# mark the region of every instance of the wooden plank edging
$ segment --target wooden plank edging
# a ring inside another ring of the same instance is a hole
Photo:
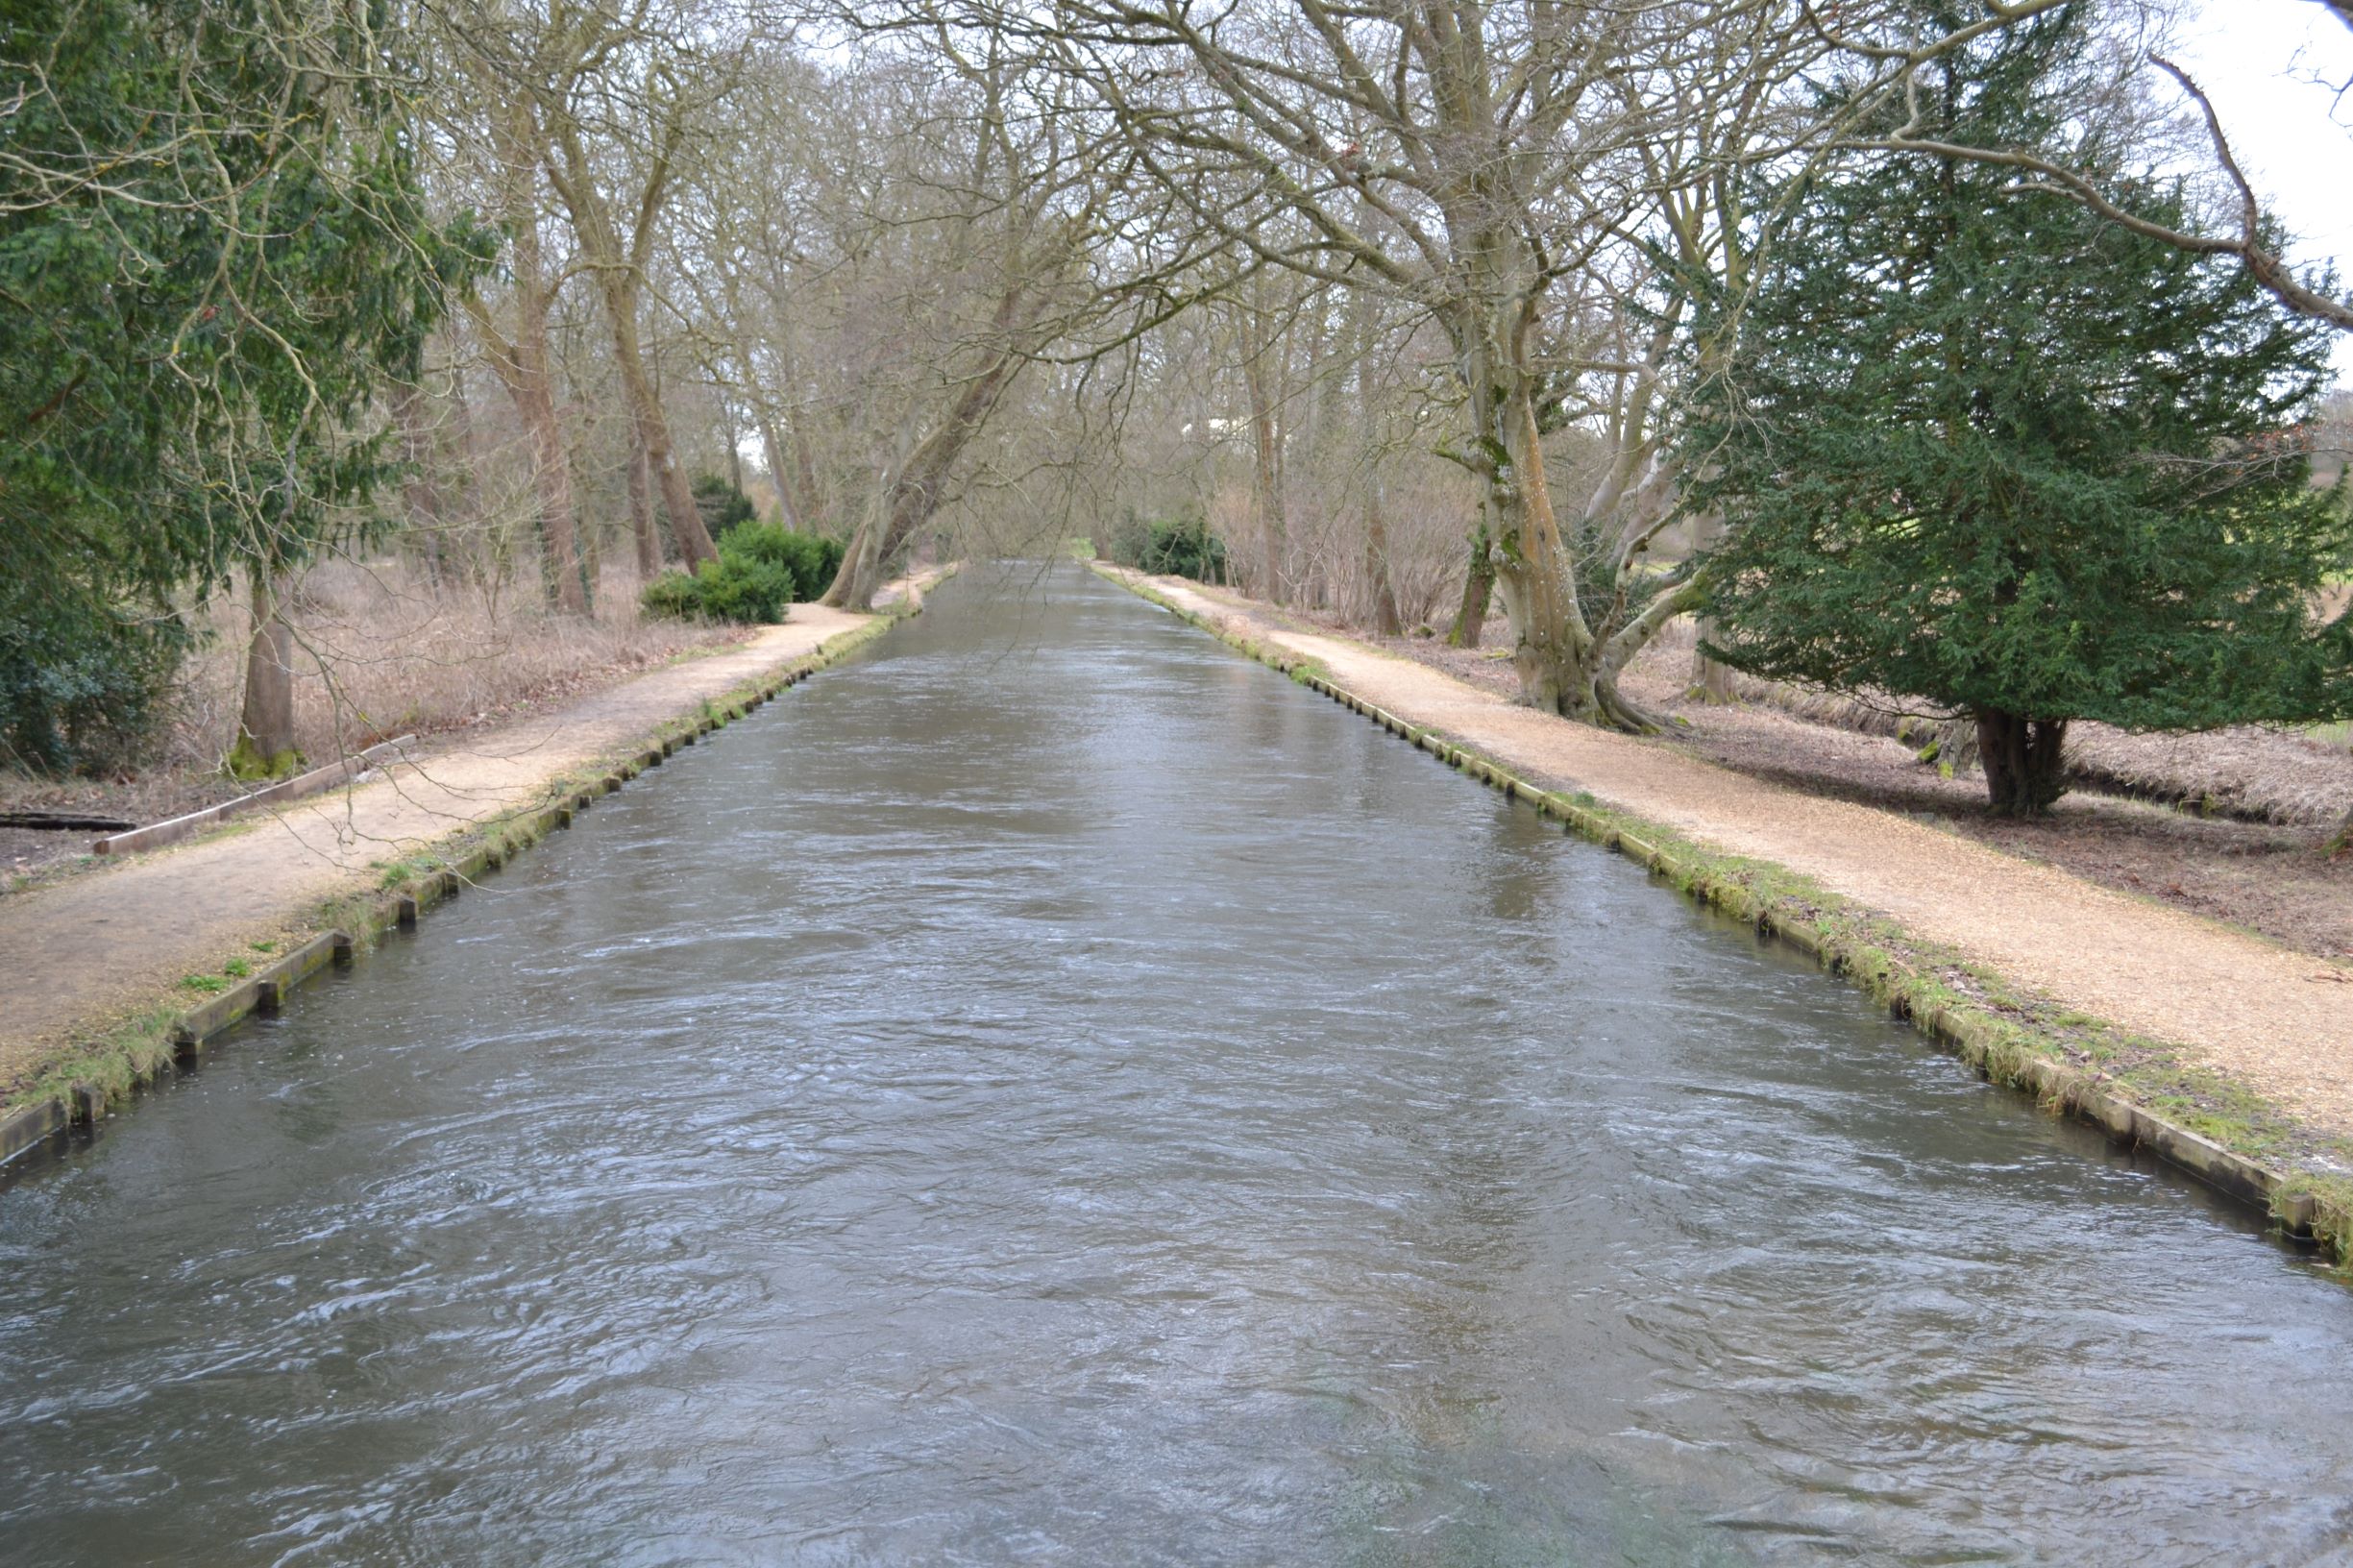
[[[96,855],[114,856],[159,847],[182,841],[204,828],[260,806],[295,800],[329,789],[385,761],[405,758],[403,748],[415,744],[418,737],[412,734],[378,744],[348,757],[226,802],[95,841],[91,848]]]

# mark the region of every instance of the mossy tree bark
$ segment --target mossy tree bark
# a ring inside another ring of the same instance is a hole
[[[283,575],[273,566],[257,565],[250,571],[249,647],[237,738],[228,763],[229,772],[238,778],[260,779],[286,776],[298,771],[302,761],[294,743],[292,632],[282,610]]]
[[[1483,637],[1483,626],[1493,599],[1495,578],[1490,545],[1483,523],[1472,534],[1462,593],[1445,642],[1452,648],[1477,648]]]

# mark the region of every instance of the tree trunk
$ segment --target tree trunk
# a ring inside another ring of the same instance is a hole
[[[429,587],[437,596],[443,584],[444,499],[423,390],[412,383],[400,385],[394,397],[394,413],[401,430],[406,473],[402,483],[410,529],[419,537]]]
[[[797,411],[786,423],[785,439],[790,447],[790,478],[780,455],[775,477],[780,495],[791,489],[790,504],[795,527],[810,532],[830,531],[825,502],[820,484],[806,419]],[[788,388],[799,385],[797,361],[781,342],[776,348],[784,383]]]
[[[980,431],[1008,385],[1026,362],[1025,354],[1011,346],[998,350],[993,359],[967,381],[955,404],[923,438],[878,496],[875,508],[854,532],[836,577],[820,601],[827,606],[868,612],[882,581],[881,573],[910,538],[930,520],[943,499],[947,476],[966,446]],[[1000,307],[1000,319],[1010,307]]]
[[[1477,649],[1483,635],[1483,626],[1493,596],[1495,576],[1487,535],[1483,523],[1474,532],[1463,590],[1456,616],[1446,638],[1447,647]]]
[[[1715,627],[1711,618],[1699,620],[1691,668],[1691,681],[1685,697],[1692,700],[1711,704],[1727,704],[1735,700],[1733,668],[1707,656],[1703,646],[1713,638]]]
[[[492,367],[508,393],[530,443],[545,588],[551,602],[567,613],[587,614],[589,598],[581,565],[568,454],[554,398],[548,322],[552,299],[543,270],[538,192],[538,130],[527,100],[517,99],[507,119],[498,122],[502,201],[512,236],[508,252],[517,321],[511,341],[500,333],[487,309],[469,294],[465,301],[485,343]]]
[[[302,760],[294,747],[292,632],[282,614],[281,577],[258,564],[251,570],[250,640],[237,740],[228,761],[229,772],[241,779],[286,777],[299,770]]]
[[[1388,562],[1388,539],[1380,480],[1377,472],[1371,478],[1368,490],[1366,513],[1366,568],[1372,591],[1374,627],[1379,636],[1397,636],[1403,629]]]
[[[2041,817],[2067,790],[2064,746],[2066,720],[2031,720],[1997,709],[1975,709],[1981,765],[1995,814],[2022,818]]]
[[[677,546],[689,571],[716,557],[716,551],[695,504],[689,478],[674,461],[671,431],[643,351],[638,309],[656,224],[673,171],[673,141],[643,170],[645,184],[635,201],[635,228],[625,239],[615,224],[610,201],[596,183],[597,172],[576,122],[560,116],[553,124],[553,147],[562,157],[543,156],[543,165],[572,217],[576,236],[595,271],[624,389],[643,449],[649,482],[658,490]]]
[[[1366,567],[1370,584],[1375,630],[1383,636],[1396,636],[1403,628],[1389,560],[1389,546],[1381,463],[1381,434],[1376,416],[1376,348],[1372,298],[1368,290],[1359,289],[1353,302],[1346,347],[1356,361],[1357,424],[1366,485]],[[1360,204],[1360,221],[1365,215]]]
[[[830,533],[832,529],[826,499],[819,480],[813,450],[804,420],[796,418],[788,428],[799,487],[796,500],[796,509],[803,527],[811,530]]]
[[[1286,598],[1283,572],[1287,531],[1281,489],[1280,457],[1281,433],[1267,384],[1264,357],[1272,349],[1262,344],[1245,357],[1244,372],[1253,437],[1253,507],[1258,525],[1262,577],[1262,592],[1270,602],[1283,603]]]
[[[1505,546],[1496,568],[1496,584],[1510,625],[1521,702],[1543,711],[1592,723],[1605,717],[1594,687],[1594,642],[1578,604],[1576,584],[1551,502],[1533,401],[1523,384],[1497,412],[1509,442],[1495,441],[1508,453],[1508,468],[1488,480],[1486,502]]]
[[[662,571],[663,556],[651,504],[646,448],[642,433],[632,418],[630,446],[625,473],[640,581],[650,581]]]
[[[764,406],[759,406],[757,418],[765,461],[777,497],[780,522],[789,529],[804,531],[801,516],[792,495],[792,482],[785,468],[784,450],[776,431],[772,419]]]
[[[616,348],[622,364],[624,381],[634,409],[650,480],[659,489],[674,541],[689,571],[716,557],[716,549],[695,504],[690,478],[676,463],[666,416],[640,353],[634,318],[636,289],[630,288],[626,302],[614,302]],[[621,327],[623,309],[629,311],[627,329]]]
[[[536,229],[523,228],[512,249],[518,316],[516,338],[507,355],[491,355],[524,424],[530,446],[543,567],[543,583],[550,602],[567,613],[586,614],[587,604],[579,559],[569,459],[552,391],[548,332],[549,294],[539,274]]]
[[[1705,654],[1703,646],[1714,639],[1715,627],[1712,618],[1703,618],[1698,622],[1687,699],[1708,704],[1725,704],[1734,701],[1733,670]],[[1727,528],[1721,516],[1707,516],[1695,522],[1691,530],[1693,551],[1703,552],[1721,541]]]
[[[881,546],[880,533],[872,517],[861,521],[848,539],[837,576],[819,602],[862,613],[870,610],[873,597],[880,587],[882,563],[886,557]]]
[[[518,401],[531,439],[535,485],[539,499],[539,528],[547,579],[553,604],[566,614],[589,614],[589,587],[578,542],[568,453],[543,366],[529,397]]]

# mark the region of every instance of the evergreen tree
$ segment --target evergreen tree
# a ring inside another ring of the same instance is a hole
[[[393,454],[360,416],[382,378],[410,376],[451,275],[483,263],[483,235],[428,221],[398,92],[404,71],[381,0],[12,0],[0,6],[0,747],[38,767],[88,760],[87,737],[132,728],[179,647],[172,595],[243,565],[261,583],[301,557],[387,474]]]
[[[2311,489],[2297,432],[2322,387],[2325,342],[2313,325],[2288,320],[2232,260],[2195,257],[2100,221],[2067,200],[2022,191],[2000,168],[1920,155],[1860,157],[1795,194],[1795,216],[1747,306],[1730,369],[1696,388],[1687,443],[1698,507],[1720,509],[1731,530],[1704,569],[1713,657],[1766,676],[1832,689],[1873,690],[1975,718],[1994,809],[2032,816],[2063,794],[2066,723],[2082,717],[2138,729],[2194,730],[2239,723],[2304,723],[2353,713],[2353,626],[2317,625],[2311,605],[2349,556],[2343,499]],[[2084,53],[2087,9],[2078,5],[1954,51],[1923,85],[1924,136],[1982,146],[2050,147],[2070,125],[2066,69]],[[2188,224],[2181,194],[2143,180],[2140,206]]]

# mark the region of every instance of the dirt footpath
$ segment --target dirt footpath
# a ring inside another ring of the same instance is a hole
[[[1537,713],[1432,669],[1340,638],[1297,631],[1236,597],[1175,578],[1150,578],[1154,589],[1190,612],[1321,663],[1335,682],[1412,723],[1437,729],[1556,790],[1587,790],[1605,803],[1665,823],[1721,851],[1778,864],[1894,919],[1917,937],[1954,948],[2065,1007],[2198,1052],[2207,1064],[2323,1129],[2353,1136],[2353,971],[1877,809],[1802,794],[1698,760],[1664,743],[1607,733]]]
[[[0,900],[0,1095],[18,1086],[68,1041],[89,1036],[194,972],[210,972],[251,943],[276,937],[332,898],[377,885],[382,867],[421,850],[437,839],[537,800],[552,778],[596,764],[700,702],[805,656],[872,619],[815,605],[794,605],[790,620],[727,651],[666,668],[521,723],[461,736],[376,781],[253,816],[239,832],[159,851]]]

